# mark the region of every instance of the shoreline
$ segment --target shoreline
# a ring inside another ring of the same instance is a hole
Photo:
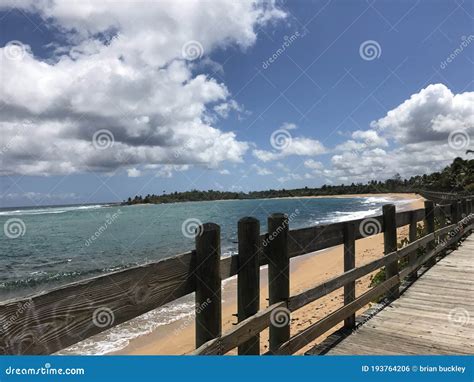
[[[125,347],[119,350],[109,352],[105,354],[117,355],[186,354],[194,351],[194,316],[190,315],[167,324],[161,325],[146,334],[130,339]],[[290,288],[292,295],[299,293],[343,272],[343,251],[341,246],[334,247],[303,255],[293,259],[290,264],[291,279]],[[338,290],[292,313],[291,322],[291,336],[295,335],[299,331],[326,316],[335,310],[343,306],[343,299],[342,290]],[[234,315],[237,310],[236,288],[237,284],[236,276],[223,281],[224,288],[222,294],[223,302],[222,306],[223,328],[223,333],[228,332],[237,321]],[[356,267],[383,256],[383,233],[356,241]],[[395,200],[412,200],[402,209],[407,210],[423,208],[423,198],[416,194],[373,194],[339,195],[335,197],[378,197],[383,196]],[[268,290],[267,267],[262,267],[260,273],[260,309],[267,307]],[[356,281],[356,293],[359,295],[369,289],[370,283],[376,271]],[[261,333],[261,353],[267,351],[268,335],[268,328]],[[311,346],[322,341],[328,335],[339,328],[340,324],[311,343]],[[398,240],[408,235],[408,227],[403,227],[397,230]],[[310,345],[300,350],[297,354],[303,354]],[[358,311],[358,314],[366,309],[371,305],[367,305]],[[228,354],[236,354],[235,350]],[[320,270],[315,274],[314,269]]]
[[[262,198],[224,199],[207,200],[181,201],[177,201],[165,203],[136,203],[132,204],[122,203],[118,205],[127,207],[140,206],[164,205],[169,204],[194,203],[207,202],[223,202],[238,201],[261,200],[308,199],[330,199],[353,198],[381,197],[386,196],[395,200],[400,199],[406,199],[421,198],[421,195],[413,193],[362,193],[360,194],[348,194],[326,195],[295,196],[273,197]]]

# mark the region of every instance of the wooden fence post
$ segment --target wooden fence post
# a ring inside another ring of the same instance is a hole
[[[462,212],[462,218],[466,217],[468,215],[468,211],[467,200],[468,199],[464,198],[461,200]]]
[[[411,243],[417,240],[417,225],[416,214],[415,210],[410,212],[409,234],[409,242]],[[416,250],[411,252],[408,257],[408,264],[411,265],[415,263],[417,259],[417,252]],[[408,280],[413,281],[417,279],[417,269],[416,269],[409,275]]]
[[[441,205],[435,208],[439,208],[440,211],[439,216],[439,220],[440,228],[444,228],[447,224],[447,216],[446,207],[445,205]],[[446,241],[448,237],[448,233],[445,234],[440,236],[439,236],[438,240],[439,240],[438,244]],[[440,256],[444,257],[446,255],[446,251],[442,251],[441,253],[440,251]]]
[[[462,214],[462,205],[461,200],[458,200],[457,205],[457,211],[458,221],[457,220],[458,224],[463,219]]]
[[[460,215],[458,209],[458,202],[456,201],[452,201],[451,204],[450,212],[450,216],[451,224],[458,224],[458,223],[460,219]],[[448,248],[452,249],[456,249],[457,246],[455,242],[448,247]],[[448,240],[452,238],[449,233],[447,237]],[[453,228],[454,232],[456,232],[458,228]]]
[[[196,329],[195,334],[196,344],[196,348],[210,340],[220,336],[222,333],[221,288],[220,263],[220,229],[219,225],[212,223],[205,223],[199,227],[196,237],[196,290],[195,295],[196,317]]]
[[[446,226],[446,216],[445,207],[442,205],[440,205],[439,208],[440,212],[439,217],[440,228],[442,228]]]
[[[275,213],[268,218],[268,250],[267,254],[268,262],[269,303],[269,305],[284,301],[288,301],[289,297],[290,282],[288,248],[288,219],[285,214]],[[290,338],[290,317],[289,312],[280,312],[279,322],[271,322],[269,333],[270,335],[270,352],[276,349]],[[283,317],[286,313],[288,317]]]
[[[424,202],[425,210],[425,217],[426,233],[429,234],[435,232],[435,217],[434,202],[429,200]],[[427,261],[426,266],[428,267],[433,266],[436,262],[435,256],[431,258],[431,259]],[[434,241],[426,246],[428,252],[435,248],[436,244]]]
[[[348,271],[355,268],[355,226],[353,222],[344,223],[344,272]],[[348,304],[355,300],[355,281],[349,283],[344,286],[344,305]],[[355,328],[355,313],[350,316],[344,320],[344,327],[347,329],[351,329]]]
[[[396,216],[396,212],[395,205],[391,204],[383,205],[383,218],[384,240],[384,255],[387,255],[397,250],[397,235]],[[385,269],[386,273],[386,280],[387,280],[394,276],[398,275],[399,272],[398,267],[398,260],[394,260],[391,264],[386,265]],[[387,297],[390,299],[397,299],[399,296],[399,285],[398,283],[387,292]]]
[[[457,201],[453,201],[451,204],[451,224],[457,224],[459,221],[458,203]]]
[[[473,201],[472,199],[468,199],[467,201],[468,211],[468,216],[469,216],[474,213],[473,208]],[[470,217],[467,223],[469,225],[471,222],[471,217]]]
[[[238,259],[239,263],[237,287],[238,291],[238,321],[240,322],[258,312],[260,305],[260,281],[259,254],[261,249],[259,241],[260,231],[260,221],[252,217],[244,217],[238,221]],[[258,334],[238,347],[238,355],[260,355],[260,335]]]

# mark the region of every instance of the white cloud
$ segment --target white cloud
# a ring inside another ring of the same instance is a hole
[[[222,175],[230,175],[230,171],[226,169],[222,169],[224,170],[220,170],[219,173]]]
[[[379,136],[377,132],[373,130],[368,130],[364,131],[358,130],[352,133],[352,138],[358,140],[364,141],[365,144],[370,147],[384,147],[388,146],[388,141],[384,138]]]
[[[181,172],[189,170],[192,167],[189,165],[163,165],[149,164],[143,167],[147,170],[152,170],[152,171],[156,177],[168,178],[172,177],[174,172]]]
[[[231,111],[235,111],[239,113],[240,116],[240,114],[245,112],[245,109],[234,100],[233,99],[226,102],[224,102],[219,104],[214,107],[214,111],[221,117],[224,118],[228,118],[229,115]]]
[[[448,141],[450,131],[460,131],[472,140],[474,132],[474,92],[454,94],[443,84],[434,84],[427,87],[387,113],[385,117],[371,123],[371,127],[377,130],[357,131],[352,134],[353,139],[336,146],[336,151],[343,152],[333,156],[331,160],[332,168],[324,170],[323,174],[340,182],[365,182],[371,179],[386,179],[398,173],[406,177],[438,171],[447,165],[457,156],[465,157],[467,146],[457,149]],[[396,146],[389,150],[388,139],[393,139]]]
[[[278,182],[283,183],[285,183],[294,180],[298,181],[299,180],[303,180],[304,178],[304,176],[300,174],[296,173],[290,173],[286,175],[278,178],[277,177]]]
[[[276,165],[277,168],[285,172],[289,172],[291,171],[289,167],[284,164],[280,162],[277,162]]]
[[[12,193],[0,194],[0,199],[11,200],[23,200],[27,199],[31,202],[35,204],[40,204],[45,201],[55,201],[62,200],[60,201],[71,200],[76,200],[80,198],[79,194],[73,193],[52,193],[30,192],[24,192],[20,193],[14,192],[16,193]]]
[[[280,128],[283,129],[288,130],[292,130],[297,129],[297,125],[293,123],[291,123],[285,122],[285,124],[284,122]]]
[[[315,170],[322,170],[324,166],[323,165],[321,162],[313,160],[314,159],[309,159],[304,162],[304,166],[310,169]]]
[[[399,143],[411,143],[437,141],[447,140],[449,133],[455,130],[463,130],[470,135],[474,135],[474,92],[455,94],[443,84],[431,84],[414,95],[394,109],[389,111],[385,117],[371,123],[371,127],[380,131],[393,138]]]
[[[128,177],[140,177],[142,175],[141,171],[135,168],[129,168],[131,169],[127,169],[127,173]]]
[[[388,142],[385,138],[380,136],[375,130],[368,130],[364,131],[358,130],[353,132],[351,136],[353,139],[344,142],[340,144],[335,147],[335,151],[362,151],[366,149],[377,147],[388,147]]]
[[[257,174],[263,176],[267,175],[271,175],[273,172],[267,168],[261,167],[255,164],[254,163],[251,167],[255,170]]]
[[[68,43],[57,47],[55,55],[46,60],[35,57],[28,48],[20,62],[9,59],[1,47],[2,85],[0,89],[0,130],[8,148],[1,157],[2,175],[15,173],[31,175],[67,174],[88,171],[110,171],[118,168],[151,164],[201,164],[214,167],[223,161],[240,162],[249,146],[246,142],[239,141],[234,133],[222,131],[213,126],[210,111],[227,117],[229,110],[240,110],[225,85],[205,75],[193,75],[193,67],[198,62],[185,60],[182,53],[183,46],[193,39],[202,45],[204,60],[213,49],[233,45],[244,49],[253,45],[256,39],[256,30],[271,21],[284,18],[285,14],[273,2],[221,0],[206,8],[198,1],[174,2],[150,2],[138,5],[130,0],[118,2],[85,0],[80,2],[60,1],[40,1],[2,2],[0,8],[18,7],[27,12],[34,12],[61,31]],[[94,133],[101,128],[109,130],[115,143],[109,150],[97,150],[91,143]],[[175,155],[185,144],[187,149]]]
[[[317,140],[301,137],[297,137],[295,138],[291,138],[285,146],[280,150],[275,150],[271,151],[261,150],[257,149],[253,150],[253,155],[260,160],[264,162],[272,161],[281,159],[286,157],[295,155],[298,156],[314,156],[322,154],[326,152],[326,148],[324,147],[322,143]]]

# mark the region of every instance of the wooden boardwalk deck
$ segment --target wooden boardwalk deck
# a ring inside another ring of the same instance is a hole
[[[327,355],[363,354],[474,354],[474,234],[463,242],[459,248],[441,260],[434,266],[426,272],[398,299],[393,302],[329,351]]]

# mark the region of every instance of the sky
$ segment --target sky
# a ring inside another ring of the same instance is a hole
[[[474,60],[473,1],[427,0],[385,1],[381,0],[209,1],[120,1],[0,0],[0,207],[122,201],[129,196],[199,189],[242,191],[320,186],[324,184],[346,184],[387,179],[398,173],[405,177],[441,170],[456,157],[468,158],[474,132]]]

